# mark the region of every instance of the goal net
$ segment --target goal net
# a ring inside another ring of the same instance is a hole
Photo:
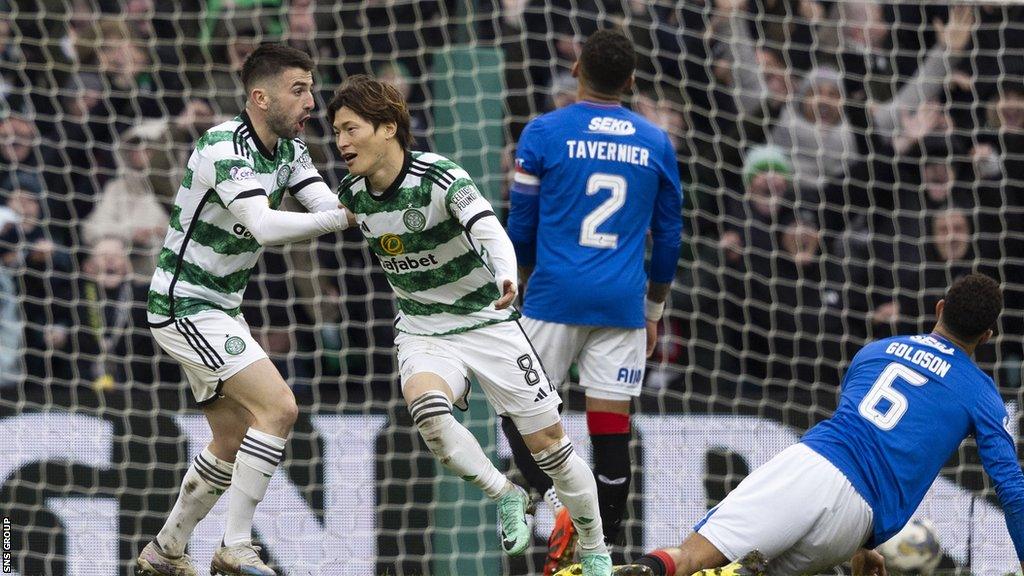
[[[0,502],[3,574],[123,575],[166,518],[191,459],[211,436],[177,365],[156,347],[145,324],[148,283],[192,145],[206,128],[241,111],[245,98],[237,75],[246,55],[263,41],[287,42],[314,55],[318,114],[343,78],[368,71],[397,84],[409,99],[416,146],[449,156],[467,169],[503,216],[515,142],[529,118],[574,101],[577,86],[569,71],[584,37],[600,27],[621,26],[635,43],[639,65],[628,105],[669,132],[676,146],[685,195],[685,244],[662,329],[634,415],[632,495],[616,563],[680,541],[695,521],[749,473],[835,409],[843,369],[865,341],[893,334],[928,331],[945,287],[964,273],[981,271],[1000,280],[1007,301],[994,338],[977,356],[994,379],[1011,413],[1008,429],[1018,438],[1024,297],[1024,7],[1014,2],[875,2],[871,0],[370,0],[364,3],[311,0],[0,0]],[[243,311],[255,335],[295,391],[302,413],[255,520],[255,538],[280,574],[490,575],[539,573],[553,519],[545,504],[538,505],[534,545],[522,559],[500,554],[493,506],[478,490],[443,470],[422,443],[402,400],[393,348],[395,304],[378,263],[355,230],[282,249],[268,249],[246,290]],[[917,513],[935,524],[943,549],[942,569],[961,574],[1003,574],[1019,567],[975,445],[968,440],[944,469]],[[478,392],[460,417],[503,471],[514,467],[494,413]],[[333,187],[345,172],[324,119],[318,117],[305,135],[318,168]],[[203,571],[224,529],[225,497],[195,532],[188,551]],[[589,454],[582,394],[572,386],[562,391],[566,429],[583,454]]]

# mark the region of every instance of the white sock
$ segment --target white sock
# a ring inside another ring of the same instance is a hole
[[[564,505],[560,500],[554,487],[553,486],[544,493],[543,497],[550,507],[553,514],[556,515],[560,512]]]
[[[568,509],[578,534],[580,547],[586,551],[604,550],[603,531],[598,501],[596,481],[590,468],[574,450],[568,438],[563,436],[558,442],[533,456],[539,467],[552,479],[554,488],[560,501]]]
[[[228,508],[228,514],[223,543],[227,546],[251,543],[252,521],[256,506],[264,498],[268,485],[282,458],[286,440],[250,427],[245,436],[237,454],[232,481],[233,489]]]
[[[427,446],[442,464],[464,479],[477,486],[492,500],[497,499],[504,491],[508,482],[506,478],[491,462],[484,453],[477,440],[466,428],[457,422],[452,414],[452,404],[444,393],[439,391],[431,391],[414,400],[409,406],[409,410]]]
[[[182,555],[195,527],[209,512],[230,485],[234,466],[230,463],[216,458],[207,446],[195,459],[185,475],[177,501],[156,538],[158,545],[168,555],[174,557]]]

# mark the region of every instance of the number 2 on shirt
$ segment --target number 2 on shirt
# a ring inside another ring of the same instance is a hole
[[[625,203],[627,183],[623,177],[616,175],[604,173],[594,173],[587,180],[586,195],[591,196],[602,190],[607,189],[611,191],[611,196],[598,206],[583,219],[580,232],[579,244],[583,246],[604,249],[613,249],[617,248],[618,234],[597,232],[597,228],[622,207]]]

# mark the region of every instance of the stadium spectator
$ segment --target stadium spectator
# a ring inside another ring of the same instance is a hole
[[[744,159],[742,177],[745,187],[745,194],[738,199],[729,197],[724,228],[719,244],[728,262],[739,263],[746,247],[756,246],[763,250],[771,246],[770,229],[777,225],[781,205],[788,203],[792,205],[792,184],[793,166],[788,156],[782,148],[772,145],[762,145],[751,148]]]
[[[94,389],[103,391],[126,385],[151,384],[160,381],[172,384],[180,381],[180,374],[174,364],[161,353],[147,330],[146,305],[149,278],[133,273],[128,251],[129,245],[118,237],[99,238],[89,249],[83,265],[80,281],[76,284],[74,306],[68,310],[77,375],[81,384],[90,384]]]
[[[935,322],[934,306],[943,296],[942,286],[978,270],[978,264],[972,240],[973,233],[968,215],[960,208],[941,209],[928,212],[928,227],[921,249],[921,261],[918,267],[901,269],[901,282],[899,296],[901,316],[899,331],[919,331],[921,326],[928,326]],[[989,275],[995,273],[994,266],[984,271]]]
[[[766,388],[774,401],[829,407],[824,395],[812,399],[811,390],[828,391],[820,383],[830,383],[840,376],[838,368],[842,361],[843,317],[845,301],[841,298],[846,274],[835,259],[822,253],[821,237],[812,213],[785,210],[768,246],[751,246],[745,258],[748,267],[740,300],[745,303],[744,325],[745,337],[738,347],[747,358],[741,373],[746,381]]]
[[[847,93],[850,74],[840,74],[833,68],[818,67],[810,71],[800,86],[791,104],[784,113],[771,137],[771,141],[789,150],[793,158],[798,189],[817,190],[847,173],[845,169],[878,144],[865,142],[863,135],[867,133],[876,134],[882,142],[890,141],[899,126],[900,117],[903,112],[916,109],[926,100],[942,90],[952,61],[957,58],[970,40],[974,24],[973,9],[967,6],[960,6],[952,11],[949,24],[935,23],[937,40],[928,59],[891,99],[883,101]]]
[[[41,220],[42,212],[37,194],[16,188],[7,193],[6,207],[17,216],[17,221],[6,225],[0,237],[0,260],[16,281],[24,318],[32,320],[25,323],[25,362],[27,374],[38,384],[74,385],[75,377],[69,345],[70,320],[64,312],[66,304],[71,300],[72,263],[68,252],[52,241]]]
[[[100,79],[101,97],[89,111],[89,123],[94,138],[102,144],[112,146],[117,136],[138,120],[177,114],[182,108],[182,85],[180,77],[173,73],[159,74],[164,69],[150,61],[150,56],[122,18],[99,18],[86,26],[76,39],[76,47],[80,66],[84,74],[95,75]]]
[[[235,20],[235,27],[254,27],[259,29],[264,33],[274,37],[280,35],[282,31],[282,23],[278,17],[282,12],[283,0],[213,0],[200,5],[202,8],[200,24],[202,45],[206,45],[217,41],[224,29],[219,27],[225,22]]]
[[[32,192],[38,199],[43,192],[42,183],[38,175],[40,170],[46,167],[40,163],[38,148],[40,136],[36,127],[30,119],[20,114],[0,114],[0,189],[10,190],[16,188]]]
[[[291,47],[313,54],[325,56],[330,54],[328,43],[317,43],[317,26],[315,3],[311,0],[296,0],[289,3],[285,19],[283,38]]]
[[[575,103],[577,99],[578,84],[575,78],[568,74],[558,74],[553,79],[550,89],[550,102],[548,108],[552,110],[560,109]]]
[[[845,99],[842,77],[836,69],[820,67],[811,71],[800,84],[789,105],[784,111],[770,137],[770,142],[783,148],[791,158],[794,166],[794,182],[798,191],[808,193],[819,190],[827,183],[841,177],[849,164],[857,162],[859,158],[854,130],[844,113]]]
[[[337,12],[338,27],[346,32],[340,35],[340,52],[344,57],[341,64],[347,75],[370,72],[372,62],[382,59],[401,61],[408,69],[413,78],[423,78],[430,65],[429,48],[444,46],[448,24],[443,18],[448,6],[439,0],[426,0],[415,3],[401,3],[382,0],[371,0],[363,3],[342,3]],[[418,90],[414,90],[414,99],[424,98]]]
[[[378,64],[373,74],[380,80],[394,86],[408,102],[413,95],[413,80],[407,67],[399,61]],[[430,143],[429,130],[430,125],[426,107],[420,102],[415,104],[410,104],[410,120],[411,130],[415,140],[415,147],[419,150],[428,151],[432,148]]]
[[[196,93],[202,96],[211,106],[216,117],[221,118],[227,117],[244,107],[246,94],[238,76],[246,59],[258,45],[264,31],[249,18],[240,17],[235,19],[225,19],[217,22],[215,32],[211,44],[211,65],[204,68],[201,78],[197,79]]]
[[[748,142],[763,142],[774,126],[782,111],[794,92],[793,71],[788,68],[784,55],[775,45],[765,45],[756,41],[751,31],[751,14],[747,8],[747,0],[718,1],[715,6],[728,17],[721,18],[715,31],[717,40],[723,48],[722,52],[729,67],[731,76],[728,80],[734,88],[736,106],[741,115],[737,120]],[[804,0],[815,5],[814,0]],[[756,19],[757,24],[764,23]]]
[[[24,325],[15,271],[11,265],[13,260],[9,256],[12,252],[4,239],[8,237],[10,229],[20,225],[21,216],[6,205],[0,206],[0,388],[11,385],[19,381],[22,375],[22,356],[24,352]]]
[[[169,216],[156,194],[153,182],[166,177],[151,170],[151,158],[165,150],[168,136],[168,122],[163,120],[150,120],[134,126],[125,133],[117,150],[120,160],[119,176],[108,183],[98,198],[94,209],[82,225],[82,238],[87,244],[94,245],[102,238],[116,238],[121,240],[130,253],[132,268],[137,275],[147,280],[154,270],[157,253],[166,233]]]
[[[948,23],[944,22],[937,10],[916,6],[908,10],[888,6],[876,0],[852,0],[833,3],[830,21],[838,27],[838,35],[823,34],[822,55],[837,54],[835,65],[844,70],[845,89],[853,100],[882,104],[911,96],[902,89],[920,78],[945,78],[971,39],[975,9],[967,4],[949,10]],[[922,36],[927,37],[929,25],[934,32],[934,42],[926,51],[921,45]],[[934,95],[937,91],[933,81],[921,85],[923,96]],[[914,109],[913,103],[905,102],[898,109]]]
[[[740,353],[738,373],[742,382],[754,383],[754,387],[746,386],[747,391],[757,394],[762,384],[774,384],[773,394],[804,392],[803,403],[808,405],[807,382],[820,382],[823,377],[837,375],[834,371],[842,359],[843,349],[840,345],[843,307],[846,303],[843,288],[844,270],[830,257],[823,256],[824,243],[813,209],[794,209],[790,178],[793,170],[783,150],[770,144],[751,148],[744,162],[743,177],[748,189],[742,200],[733,203],[720,243],[727,266],[722,280],[729,297],[725,303],[724,317],[742,319],[725,327],[731,349]],[[821,336],[832,333],[835,339]]]
[[[19,62],[20,56],[12,35],[11,24],[6,18],[0,21],[0,102],[4,103],[5,108],[10,106],[18,81],[17,70],[24,65]],[[0,0],[0,13],[8,13],[9,7],[6,0]]]
[[[976,133],[977,140],[971,151],[974,167],[979,179],[975,187],[979,207],[974,214],[974,228],[977,234],[978,256],[998,263],[1002,278],[1006,279],[1004,294],[1008,313],[1001,318],[999,333],[1014,336],[1003,338],[1000,348],[1004,355],[1003,366],[1008,367],[1024,358],[1024,343],[1020,337],[1024,332],[1024,284],[1013,279],[1024,278],[1024,261],[1005,255],[1024,254],[1024,186],[1024,86],[1019,79],[1006,78],[1000,83],[996,99],[983,108],[985,123]],[[1019,369],[1009,381],[1022,382]]]

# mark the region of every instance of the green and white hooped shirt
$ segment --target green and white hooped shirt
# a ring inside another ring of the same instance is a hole
[[[399,312],[395,328],[402,332],[420,335],[441,335],[463,332],[491,324],[518,319],[519,313],[513,309],[496,310],[494,303],[500,296],[494,275],[483,249],[477,245],[468,232],[479,218],[493,215],[492,206],[482,196],[467,172],[449,159],[433,153],[414,152],[407,154],[401,171],[394,184],[380,195],[371,194],[364,176],[347,175],[338,187],[339,201],[352,211],[371,250],[377,257],[395,293]]]

